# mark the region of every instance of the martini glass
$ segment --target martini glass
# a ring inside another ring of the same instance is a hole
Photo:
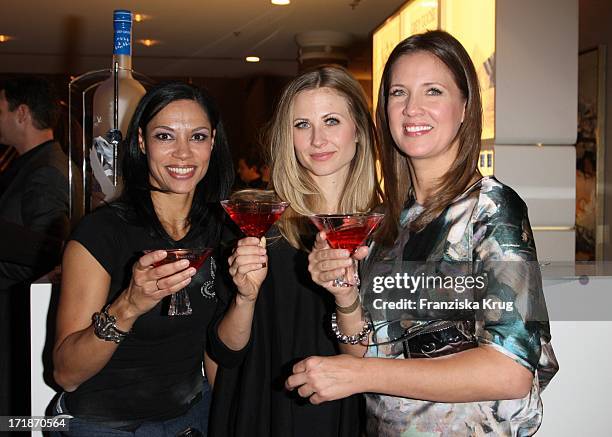
[[[309,217],[318,229],[326,232],[327,240],[332,248],[337,249],[345,249],[349,251],[352,256],[357,248],[365,243],[367,239],[380,223],[384,215],[379,213],[351,213],[349,214],[318,214]],[[346,280],[343,278],[335,278],[333,285],[337,287],[342,287],[359,286],[360,282],[357,267],[357,260],[353,259],[354,276],[352,280]]]
[[[154,268],[155,267],[185,259],[189,260],[189,267],[193,267],[197,270],[201,267],[206,260],[213,252],[212,248],[202,247],[204,248],[190,248],[168,249],[161,249],[167,252],[166,258],[153,264]],[[191,306],[187,289],[183,288],[170,296],[170,303],[167,316],[178,316],[191,315],[193,311]]]
[[[221,205],[246,236],[260,238],[264,236],[269,229],[280,217],[290,203],[281,201],[273,191],[269,190],[243,190],[234,193],[230,199],[221,201]]]

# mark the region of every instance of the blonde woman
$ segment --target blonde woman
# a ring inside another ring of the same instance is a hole
[[[334,297],[311,281],[308,269],[308,248],[312,247],[316,231],[306,216],[314,214],[367,211],[378,205],[379,190],[375,174],[375,130],[362,89],[346,71],[339,67],[323,67],[300,74],[285,87],[268,130],[267,143],[271,159],[272,183],[280,198],[292,204],[268,236],[268,244],[255,238],[243,238],[228,259],[235,293],[226,298],[228,309],[224,317],[211,331],[226,347],[211,351],[219,363],[216,382],[210,436],[258,436],[265,437],[318,436],[359,436],[358,399],[353,397],[319,406],[311,405],[285,389],[283,385],[295,363],[310,355],[332,356],[339,352],[335,339],[329,328],[329,318],[335,307]]]

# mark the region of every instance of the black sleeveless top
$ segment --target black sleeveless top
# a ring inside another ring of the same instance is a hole
[[[132,429],[146,421],[166,420],[184,414],[201,393],[203,381],[203,362],[207,327],[214,314],[217,303],[214,285],[215,265],[214,256],[208,259],[193,278],[188,288],[193,315],[168,317],[164,300],[136,321],[130,334],[119,346],[110,360],[100,372],[80,385],[76,391],[65,394],[67,411],[76,417],[115,428]],[[108,303],[112,302],[129,284],[132,266],[146,249],[158,249],[174,247],[192,247],[204,245],[197,238],[197,232],[191,232],[182,240],[172,243],[153,235],[147,228],[131,224],[120,218],[112,207],[102,207],[84,218],[70,238],[82,244],[111,276]]]

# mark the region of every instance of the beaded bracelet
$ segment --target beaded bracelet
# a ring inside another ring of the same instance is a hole
[[[362,329],[359,333],[350,336],[342,333],[339,328],[337,321],[337,315],[334,311],[331,316],[331,327],[332,331],[336,336],[339,343],[355,345],[364,343],[368,338],[369,334],[372,332],[372,328],[371,324],[366,320]]]

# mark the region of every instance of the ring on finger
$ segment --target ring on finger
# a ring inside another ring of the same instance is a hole
[[[156,287],[156,291],[159,291],[160,289],[158,283],[159,279],[158,278],[155,282]]]

